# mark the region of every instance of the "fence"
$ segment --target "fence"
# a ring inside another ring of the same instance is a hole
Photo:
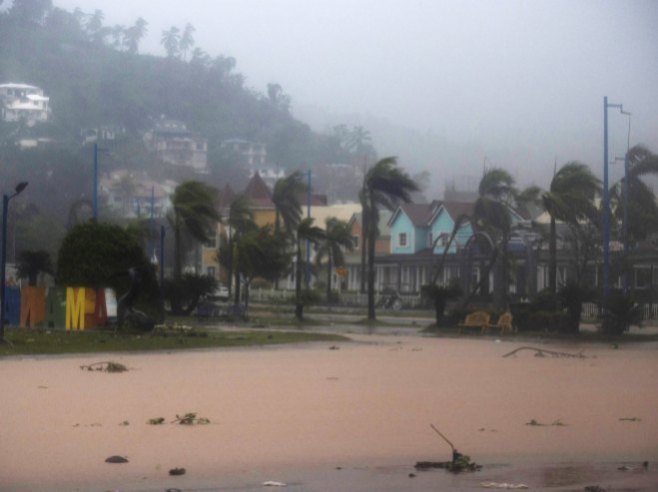
[[[583,303],[583,310],[581,316],[582,319],[589,320],[599,319],[600,310],[598,305],[594,303]],[[658,320],[658,304],[641,304],[642,314],[642,321],[654,320]]]
[[[251,289],[249,293],[250,302],[292,302],[295,296],[294,291],[267,289]],[[341,292],[339,295],[340,299],[340,303],[349,306],[367,306],[367,294],[362,294],[359,292]],[[401,301],[403,308],[416,308],[421,306],[421,299],[419,295],[408,295],[402,294],[397,296]],[[385,294],[375,293],[375,303],[379,304],[391,296]]]

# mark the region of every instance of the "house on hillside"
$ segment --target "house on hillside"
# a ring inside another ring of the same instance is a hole
[[[7,122],[24,122],[29,126],[33,126],[38,123],[46,122],[50,114],[49,99],[41,88],[27,84],[13,83],[0,84],[0,120]]]
[[[146,174],[133,172],[124,169],[105,174],[99,179],[99,193],[107,202],[108,206],[123,218],[163,218],[171,207],[170,196],[174,191],[177,184],[169,181],[161,183],[150,179]]]
[[[207,172],[207,139],[188,130],[184,122],[171,119],[161,118],[155,122],[151,129],[144,134],[143,140],[147,150],[152,153],[161,161],[173,165],[190,167],[201,174]]]

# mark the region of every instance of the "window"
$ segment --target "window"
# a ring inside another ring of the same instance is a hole
[[[360,236],[352,236],[353,243],[354,249],[359,249]]]
[[[211,236],[213,237],[208,238],[210,239],[205,243],[205,247],[210,248],[215,248],[217,245],[216,235]]]
[[[207,267],[207,276],[214,278],[215,276],[216,271],[215,267]]]
[[[635,267],[635,287],[639,289],[647,289],[651,287],[651,267]]]
[[[401,247],[406,247],[407,245],[407,234],[405,233],[400,233],[398,236],[398,245]]]
[[[427,246],[431,248],[433,245],[433,233],[429,231],[428,238]]]

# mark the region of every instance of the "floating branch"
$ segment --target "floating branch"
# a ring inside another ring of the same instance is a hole
[[[505,358],[514,355],[518,352],[524,350],[531,350],[536,352],[535,355],[537,357],[544,357],[548,356],[560,358],[560,357],[567,358],[588,358],[582,352],[582,351],[576,354],[571,353],[554,351],[545,349],[527,346],[522,346],[502,356]]]
[[[183,416],[176,415],[176,419],[170,423],[177,423],[183,425],[192,425],[197,424],[202,425],[209,424],[210,420],[206,418],[197,418],[197,414],[192,412],[184,414]]]
[[[101,361],[103,362],[98,362],[87,365],[81,365],[80,368],[81,370],[94,371],[101,371],[114,373],[117,372],[123,372],[128,370],[126,366],[122,364],[112,361]]]

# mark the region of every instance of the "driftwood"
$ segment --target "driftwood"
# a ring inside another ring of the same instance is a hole
[[[93,371],[118,372],[123,372],[129,370],[123,364],[112,361],[104,361],[100,362],[97,362],[86,365],[81,365],[80,368],[82,370]]]
[[[534,356],[541,357],[549,356],[553,357],[574,358],[588,358],[582,352],[582,351],[575,354],[571,353],[550,350],[534,347],[528,346],[524,346],[516,349],[502,356],[507,357],[514,355],[518,352],[524,350],[531,350],[536,352]]]

